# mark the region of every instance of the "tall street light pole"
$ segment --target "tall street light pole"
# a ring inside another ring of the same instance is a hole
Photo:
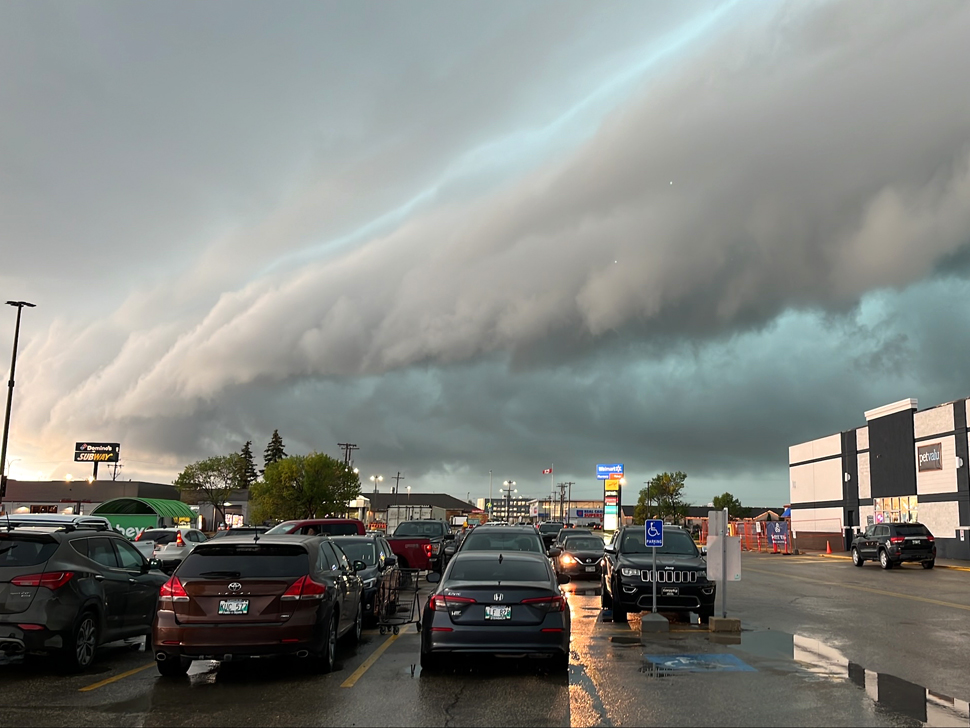
[[[374,493],[378,493],[378,486],[380,482],[384,479],[382,475],[373,475],[369,478],[374,484]]]
[[[505,514],[507,523],[511,522],[511,494],[518,491],[513,488],[517,484],[512,480],[503,481],[504,490],[506,495],[506,510]]]
[[[2,444],[0,444],[0,503],[6,495],[8,477],[4,465],[6,461],[10,419],[11,415],[12,397],[15,381],[15,370],[19,339],[19,332],[23,307],[35,307],[35,304],[24,301],[7,301],[6,304],[18,308],[17,312],[12,357],[8,387],[4,424],[2,438]]]

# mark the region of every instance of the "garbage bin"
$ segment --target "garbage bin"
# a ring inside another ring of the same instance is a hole
[[[850,551],[852,542],[854,537],[854,529],[851,527],[846,527],[843,529],[844,535],[844,546],[843,551]]]

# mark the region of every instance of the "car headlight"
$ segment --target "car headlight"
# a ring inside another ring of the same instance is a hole
[[[576,563],[576,559],[572,556],[568,554],[563,554],[561,557],[561,563],[568,565]]]
[[[621,570],[621,575],[627,577],[638,577],[640,574],[640,570],[636,568],[627,567],[623,567]]]
[[[374,587],[376,584],[377,580],[376,576],[363,581],[363,587],[366,589]]]

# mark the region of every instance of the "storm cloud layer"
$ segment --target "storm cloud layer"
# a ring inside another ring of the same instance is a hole
[[[942,361],[967,341],[966,320],[958,315],[939,337],[941,302],[962,291],[970,226],[970,102],[962,75],[970,9],[942,2],[871,9],[850,3],[685,5],[675,16],[615,3],[598,13],[578,5],[520,5],[497,17],[479,5],[402,17],[384,6],[330,6],[289,16],[254,6],[227,11],[236,66],[206,55],[203,40],[215,18],[189,7],[141,26],[151,9],[75,15],[73,24],[21,5],[4,11],[35,30],[57,26],[76,41],[52,61],[53,42],[20,45],[0,56],[17,81],[0,102],[20,108],[5,125],[2,244],[16,262],[0,278],[12,298],[52,294],[25,333],[14,436],[28,459],[50,464],[78,437],[121,438],[148,474],[169,476],[189,460],[265,439],[276,426],[299,447],[329,450],[349,430],[374,468],[408,470],[419,484],[480,495],[487,470],[536,471],[557,459],[589,488],[594,462],[626,459],[644,472],[678,468],[700,476],[702,500],[730,486],[750,501],[783,501],[786,444],[857,424],[862,409],[908,395],[930,405],[968,392]],[[111,139],[51,122],[53,140],[23,103],[31,80],[49,91],[35,107],[118,114]],[[209,117],[243,89],[253,100],[221,148]],[[300,65],[309,26],[341,39],[325,57]],[[72,223],[48,203],[64,198],[84,248],[64,240]],[[211,77],[207,95],[192,96],[193,63]],[[126,84],[123,69],[151,85]],[[933,345],[915,357],[914,337]],[[72,297],[50,279],[77,286]],[[128,107],[112,93],[125,87]],[[153,88],[172,103],[160,108]]]

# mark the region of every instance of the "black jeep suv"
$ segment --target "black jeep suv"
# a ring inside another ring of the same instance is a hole
[[[868,526],[865,532],[856,536],[851,545],[851,556],[854,564],[861,568],[866,560],[877,560],[884,569],[890,569],[894,566],[907,561],[919,561],[924,569],[931,569],[935,565],[936,549],[934,537],[923,524],[891,522]]]
[[[151,567],[139,551],[117,532],[108,529],[107,524],[87,523],[80,516],[74,520],[52,517],[50,523],[13,517],[8,521],[0,518],[0,653],[7,656],[37,653],[56,656],[68,671],[84,670],[93,661],[98,644],[150,634],[157,606],[159,590],[168,577]]]
[[[649,611],[652,607],[653,582],[657,581],[657,610],[665,612],[695,612],[704,624],[713,615],[715,599],[715,583],[707,580],[705,559],[686,530],[680,527],[664,525],[663,546],[657,548],[657,572],[652,571],[652,549],[645,545],[645,535],[643,526],[624,527],[617,532],[612,542],[605,547],[601,605],[607,609],[612,608],[614,622],[626,621],[628,612]]]

